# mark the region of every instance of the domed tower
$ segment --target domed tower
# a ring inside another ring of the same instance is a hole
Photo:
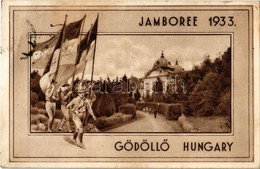
[[[184,71],[184,70],[178,63],[178,61],[177,58],[174,66],[173,65],[174,73],[179,73]]]
[[[163,68],[172,68],[171,63],[171,62],[164,57],[164,55],[163,50],[161,56],[161,57],[155,61],[154,65],[153,66],[154,69]]]

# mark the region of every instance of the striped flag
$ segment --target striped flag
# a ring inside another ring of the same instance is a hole
[[[84,21],[85,17],[85,15],[81,20],[69,24],[64,26],[61,32],[53,51],[52,57],[47,64],[44,71],[43,76],[40,81],[40,86],[43,92],[45,92],[47,86],[50,80],[51,79],[55,79],[57,83],[56,85],[58,86],[65,82],[67,80],[66,76],[70,76],[72,74],[73,70],[73,66],[75,62],[75,59],[77,55],[77,47],[79,43],[79,39],[78,38],[80,33],[82,22]]]
[[[44,74],[48,72],[49,71],[52,58],[53,51],[59,49],[61,45],[61,33],[63,29],[61,29],[57,34],[53,36],[48,40],[44,42],[37,43],[36,45],[31,52],[33,53],[32,58],[32,68],[35,69],[44,69]],[[66,26],[65,31],[64,41],[73,39],[78,37],[80,33],[80,30],[82,23],[86,16],[83,17],[83,18],[78,21],[70,23]]]

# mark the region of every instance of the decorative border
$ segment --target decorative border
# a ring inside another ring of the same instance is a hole
[[[250,117],[251,117],[250,113],[250,109],[252,109],[252,115],[254,120],[254,110],[250,107],[251,103],[253,106],[253,97],[254,93],[253,82],[250,83],[250,79],[253,79],[254,71],[250,69],[248,73],[248,78],[249,83],[248,90],[248,111],[249,115],[248,118],[249,130],[248,135],[249,143],[248,141],[249,147],[249,157],[169,157],[170,158],[185,158],[196,159],[196,161],[183,161],[188,162],[215,162],[213,161],[201,161],[197,158],[218,159],[226,158],[231,160],[223,162],[249,162],[247,161],[237,161],[233,159],[239,159],[250,158],[251,153],[250,152],[250,136],[251,132],[255,132],[253,127],[253,131],[251,131],[250,124],[251,121],[254,122]],[[228,7],[250,7],[251,9],[251,16],[250,15],[250,10],[248,9],[197,9],[172,9],[167,11],[226,11],[248,11],[248,52],[249,68],[253,61],[254,54],[250,46],[254,44],[253,27],[249,27],[254,25],[253,14],[253,5],[246,5],[242,6],[238,5],[232,5]],[[15,161],[11,159],[18,158],[18,157],[14,157],[14,144],[13,144],[11,148],[11,143],[14,143],[14,127],[14,123],[11,124],[10,116],[13,115],[14,117],[14,105],[9,105],[9,109],[11,110],[9,117],[9,143],[10,141],[9,147],[10,153],[9,162],[34,162],[32,161]],[[222,5],[193,5],[189,6],[185,5],[168,5],[167,7],[214,7],[218,8],[222,7],[226,7],[228,6]],[[87,7],[91,7],[92,9],[87,9],[83,11],[132,11],[130,10],[115,10],[109,9],[105,10],[95,9],[92,7],[103,7],[101,6],[84,6]],[[126,161],[113,161],[110,160],[106,161],[88,161],[91,162],[149,162],[166,162],[168,161],[130,161],[132,160]],[[148,6],[150,5],[139,5],[135,6],[129,6],[132,7],[166,7],[166,6],[155,5]],[[12,100],[14,104],[14,90],[9,88],[10,101]],[[116,157],[117,159],[124,158],[147,158],[152,159],[155,157]],[[134,11],[166,11],[166,10],[155,9],[145,10],[131,10]],[[14,65],[12,71],[10,67],[10,72],[9,77],[14,77]],[[9,52],[9,63],[13,63],[13,56]],[[11,7],[22,7],[20,6],[9,6],[9,18],[10,20]],[[9,83],[14,87],[14,80],[9,79]],[[62,159],[71,158],[76,158],[74,157],[58,157],[58,158]],[[53,5],[55,6],[43,6],[46,7],[65,7],[63,6],[59,6]],[[13,36],[14,32],[9,34],[9,40]],[[24,7],[43,7],[41,6],[21,6]],[[52,159],[57,157],[49,157],[45,157],[45,159]],[[39,162],[56,162],[54,161],[36,161]],[[119,5],[120,6],[108,6],[111,7],[127,7]],[[99,158],[105,158],[110,159],[110,157],[96,157]],[[65,11],[63,10],[48,10],[51,11]],[[24,11],[22,10],[13,10],[13,15],[15,11]],[[55,161],[58,162],[70,162],[68,161]],[[232,50],[232,56],[234,56],[234,50]],[[82,161],[70,161],[73,162],[84,162]],[[9,42],[9,46],[11,46],[11,39]],[[76,10],[65,10],[68,11],[78,11]],[[11,27],[11,22],[9,22],[9,27]],[[252,36],[252,41],[250,41],[250,36]],[[12,51],[14,55],[14,48],[13,47]],[[28,11],[36,11],[34,10],[25,10]],[[173,161],[176,162],[184,162],[182,161]],[[13,137],[11,141],[11,135],[11,133]],[[27,157],[19,157],[21,159]],[[160,157],[167,159],[168,157]],[[250,17],[253,19],[249,21]],[[14,38],[12,42],[14,45]],[[77,6],[71,6],[76,8]],[[14,30],[14,24],[13,26],[13,32]],[[113,136],[110,133],[109,136]],[[253,149],[254,147],[254,141],[253,143]],[[32,156],[27,158],[33,158]],[[34,159],[38,159],[35,156]],[[81,159],[80,157],[76,159]],[[173,162],[172,160],[168,162]],[[11,127],[12,129],[12,134],[11,131]],[[186,133],[183,134],[187,135]],[[14,23],[14,17],[13,20]],[[252,84],[252,86],[249,85]],[[78,6],[79,7],[83,6]],[[198,133],[201,134],[203,133]],[[155,135],[158,136],[160,135]],[[94,157],[89,157],[92,158]]]

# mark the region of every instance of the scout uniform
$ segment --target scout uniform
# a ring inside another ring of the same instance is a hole
[[[87,113],[89,113],[94,119],[95,120],[96,118],[92,110],[90,100],[86,98],[86,94],[90,87],[90,86],[88,87],[86,83],[83,81],[84,82],[80,82],[78,89],[78,96],[71,101],[67,106],[67,108],[71,110],[73,113],[73,120],[76,126],[76,130],[74,133],[74,135],[72,141],[73,144],[77,145],[82,148],[85,149],[85,147],[82,141],[83,137],[83,128],[84,122],[87,116]],[[79,144],[77,144],[76,138],[78,138],[79,142]]]
[[[45,95],[46,102],[45,107],[49,118],[48,123],[48,131],[51,132],[52,132],[52,131],[51,127],[52,129],[53,120],[55,115],[56,107],[56,102],[58,98],[56,97],[56,93],[54,83],[56,83],[53,79],[48,86],[46,90]]]
[[[70,85],[68,84],[63,84],[58,90],[59,96],[61,100],[61,110],[64,116],[62,120],[61,121],[59,129],[59,131],[62,131],[62,128],[66,121],[67,129],[68,127],[68,132],[71,132],[69,120],[70,116],[69,111],[66,107],[69,101],[72,94],[72,91],[69,91]]]

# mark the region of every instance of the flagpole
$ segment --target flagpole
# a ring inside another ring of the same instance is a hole
[[[79,48],[77,50],[77,54],[75,58],[73,70],[73,74],[71,84],[71,89],[73,92],[74,84],[74,80],[75,76],[76,66],[77,57],[79,54],[80,48],[80,44],[82,35],[80,33],[79,37],[79,41],[78,45],[79,43]],[[86,15],[85,13],[84,19],[85,20],[81,22],[83,22],[81,29],[81,32],[83,32],[84,26]]]
[[[95,42],[94,46],[93,59],[92,66],[91,79],[91,86],[93,82],[94,65],[95,59],[96,48],[97,36]],[[99,13],[97,16],[97,31],[98,29],[98,25]]]
[[[89,95],[89,98],[91,98],[92,90],[93,76],[94,71],[94,67],[95,57],[96,49],[97,35],[96,37],[94,46],[93,59],[92,65],[91,80],[90,84],[91,84]],[[98,12],[97,19],[97,23],[96,34],[98,31],[98,24],[99,14]]]
[[[91,24],[91,28],[90,28],[87,40],[88,43],[92,32],[93,26],[93,24]],[[85,64],[84,62],[85,65],[83,71],[81,80],[83,80],[85,72],[87,61],[87,59],[85,59]],[[89,50],[87,50],[86,53],[87,56]]]
[[[62,37],[60,46],[60,50],[59,55],[57,61],[57,67],[56,71],[54,75],[54,80],[56,81],[57,76],[59,67],[60,58],[63,45],[64,38],[65,36],[66,28],[66,24],[67,16],[69,15],[65,15],[65,19],[62,32]]]

